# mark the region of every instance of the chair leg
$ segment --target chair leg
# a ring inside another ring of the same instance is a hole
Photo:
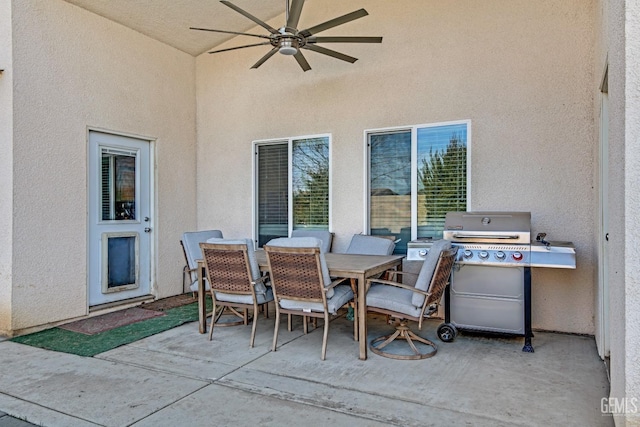
[[[292,316],[291,314],[287,314],[288,318],[288,331],[291,332],[292,330]]]
[[[321,359],[325,361],[326,353],[328,335],[329,321],[329,316],[327,312],[325,310],[324,319],[324,329],[323,338],[322,351],[322,355]]]
[[[272,348],[272,351],[276,352],[276,348],[278,333],[280,318],[280,312],[277,304],[276,306],[276,315],[274,333]],[[275,303],[278,304],[278,302]]]
[[[303,333],[306,335],[308,332],[308,318],[307,316],[303,316]]]
[[[351,278],[350,280],[350,284],[352,291],[354,295],[353,307],[354,311],[354,341],[359,341],[358,328],[359,327],[358,320],[357,294],[356,279]]]
[[[211,318],[211,322],[210,326],[209,337],[208,336],[209,341],[212,341],[212,337],[215,323],[216,323],[216,319],[217,320],[215,315],[214,314]],[[217,306],[214,298],[213,303],[213,313],[216,313],[217,307]],[[224,309],[223,307],[221,311]]]
[[[258,312],[258,307],[256,302],[254,300],[254,312],[252,324],[252,329],[250,341],[250,348],[254,348],[254,343],[256,331]]]

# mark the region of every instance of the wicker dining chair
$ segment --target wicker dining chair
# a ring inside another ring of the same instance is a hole
[[[418,322],[418,330],[422,329],[423,319],[430,316],[436,312],[450,278],[451,272],[458,248],[451,248],[451,242],[444,240],[440,240],[433,243],[416,280],[415,287],[398,282],[398,276],[411,273],[395,271],[388,272],[396,280],[369,279],[367,284],[369,288],[366,298],[367,302],[367,310],[388,315],[396,319],[396,331],[392,334],[379,337],[372,340],[369,347],[374,353],[387,357],[398,359],[422,359],[434,356],[437,351],[437,346],[431,341],[412,332],[408,326],[409,320]],[[412,354],[393,352],[382,350],[397,339],[404,340],[410,347]],[[424,344],[419,350],[414,341]],[[424,347],[429,351],[420,351]]]
[[[264,282],[268,276],[261,276],[255,256],[251,239],[244,240],[227,240],[214,243],[200,243],[205,264],[207,278],[209,282],[214,312],[218,312],[218,308],[231,310],[235,315],[242,317],[246,326],[248,322],[247,309],[253,309],[252,331],[250,341],[250,348],[254,345],[259,306],[274,300],[271,288],[266,286]],[[210,326],[209,339],[211,341],[216,320],[214,315]],[[243,309],[245,313],[240,313],[237,309]]]
[[[276,317],[272,350],[276,352],[279,326],[281,314],[294,314],[303,316],[303,330],[307,334],[307,317],[324,318],[324,326],[321,359],[325,361],[330,315],[336,315],[338,309],[355,297],[349,285],[341,285],[342,280],[331,281],[324,256],[320,249],[321,240],[311,237],[274,239],[264,246],[269,266],[271,283],[276,304]]]

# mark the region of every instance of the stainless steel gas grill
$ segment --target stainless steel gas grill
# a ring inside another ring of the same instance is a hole
[[[443,238],[452,241],[459,249],[455,268],[452,274],[451,283],[445,298],[445,322],[438,330],[439,337],[444,341],[453,341],[458,329],[520,335],[525,337],[524,352],[533,352],[531,322],[531,267],[575,268],[575,250],[570,242],[559,245],[544,241],[544,234],[532,247],[530,226],[531,212],[450,212],[446,216]]]

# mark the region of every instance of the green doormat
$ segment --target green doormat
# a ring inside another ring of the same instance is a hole
[[[93,335],[87,335],[58,328],[54,328],[31,334],[13,338],[10,341],[50,350],[74,354],[81,356],[89,357],[161,332],[168,330],[186,323],[198,320],[198,302],[165,310],[165,315],[152,318],[116,328]],[[211,310],[210,299],[208,299],[208,310]]]

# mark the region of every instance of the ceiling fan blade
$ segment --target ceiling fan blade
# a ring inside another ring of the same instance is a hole
[[[306,42],[309,43],[382,43],[382,37],[373,37],[351,36],[328,36],[326,37],[311,37],[307,38]]]
[[[298,51],[294,56],[298,63],[305,72],[311,69],[311,68],[306,59],[300,50],[298,50]]]
[[[288,12],[288,18],[286,23],[286,27],[293,28],[297,28],[302,8],[304,4],[304,0],[293,0],[290,8]]]
[[[346,55],[336,51],[319,46],[315,45],[311,45],[307,44],[304,48],[323,54],[342,60],[347,62],[354,63],[357,59],[357,58]]]
[[[211,54],[216,53],[234,50],[250,47],[266,45],[270,45],[272,43],[268,42],[262,42],[264,43],[259,43],[234,47],[211,51],[207,52]]]
[[[256,69],[260,66],[265,62],[278,51],[278,47],[275,47],[271,50],[265,55],[257,62],[250,68],[255,69]]]
[[[270,37],[265,35],[261,35],[248,33],[230,31],[224,30],[220,30],[203,28],[193,27],[189,27],[189,29],[194,30],[213,32],[229,34],[240,35],[250,36],[262,38],[270,39]]]
[[[359,10],[352,12],[317,25],[313,27],[300,31],[299,34],[304,37],[309,37],[309,36],[346,23],[354,20],[368,15],[368,12],[364,9],[359,9]]]
[[[243,15],[256,23],[266,29],[273,34],[278,34],[278,31],[263,21],[259,19],[230,2],[225,0],[221,0],[221,3],[229,7],[239,13]]]

